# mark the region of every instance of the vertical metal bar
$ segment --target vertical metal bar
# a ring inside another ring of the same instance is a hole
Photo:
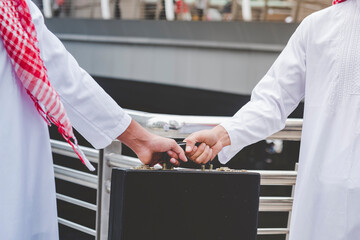
[[[165,6],[166,20],[171,21],[175,20],[174,9],[174,4],[172,0],[165,0]]]
[[[288,228],[289,230],[288,234],[287,232],[286,235],[286,240],[289,240],[290,224],[291,220],[292,210],[290,210],[288,216],[287,230]],[[292,190],[291,197],[294,198],[295,186],[296,185],[293,185]],[[295,166],[295,170],[297,173],[298,169],[298,163],[296,163]]]
[[[265,4],[264,7],[263,21],[266,21],[267,19],[268,11],[269,9],[268,4],[268,0],[265,0],[264,3]]]
[[[250,21],[252,20],[252,16],[251,9],[250,0],[242,0],[242,16],[244,21]]]
[[[110,9],[109,0],[101,0],[101,8],[102,18],[105,19],[110,19]]]
[[[44,16],[47,18],[51,18],[52,16],[51,1],[52,0],[42,0],[43,6]]]
[[[296,0],[296,5],[295,12],[293,18],[293,22],[298,22],[299,18],[300,8],[301,8],[302,0]]]
[[[160,16],[162,8],[162,0],[157,0],[156,7],[155,15],[155,19],[158,20],[160,19]]]
[[[240,20],[239,19],[239,5],[238,1],[240,0],[233,0],[232,3],[232,21]]]
[[[96,240],[104,240],[108,239],[109,212],[110,202],[110,196],[111,174],[111,169],[112,169],[106,156],[111,153],[120,154],[122,149],[121,142],[117,141],[113,141],[108,147],[101,151],[100,156],[98,167],[98,183],[97,202],[97,206],[96,227],[97,233]]]

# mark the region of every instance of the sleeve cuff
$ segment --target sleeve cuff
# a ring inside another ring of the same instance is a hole
[[[218,153],[218,157],[219,161],[221,164],[225,164],[233,158],[242,148],[247,146],[239,142],[239,138],[237,138],[234,136],[233,135],[233,131],[231,131],[233,122],[232,124],[230,121],[226,121],[226,122],[220,124],[221,126],[225,128],[225,129],[228,133],[230,140],[231,144],[230,145],[225,147]]]
[[[116,127],[106,132],[110,132],[109,133],[106,137],[102,138],[93,139],[93,141],[91,141],[91,144],[95,147],[93,148],[100,149],[104,148],[109,145],[110,145],[112,141],[113,141],[119,136],[127,129],[130,124],[132,120],[130,116],[129,115],[125,113]]]

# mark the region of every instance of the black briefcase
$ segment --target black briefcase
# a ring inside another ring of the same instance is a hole
[[[259,200],[259,192],[260,178],[259,174],[244,172],[228,172],[212,170],[145,170],[113,169],[112,175],[109,229],[109,240],[116,240],[234,240],[255,240],[257,235],[257,220]]]

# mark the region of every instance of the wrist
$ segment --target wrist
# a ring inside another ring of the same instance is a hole
[[[217,126],[213,128],[214,133],[216,137],[217,141],[218,142],[220,143],[222,148],[231,144],[231,141],[229,135],[227,131],[223,126],[219,125],[217,125]]]
[[[151,138],[152,134],[147,131],[139,124],[134,120],[132,120],[129,126],[117,139],[129,147],[135,152],[139,149],[143,147]]]

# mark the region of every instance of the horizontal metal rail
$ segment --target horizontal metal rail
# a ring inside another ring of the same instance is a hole
[[[138,122],[144,127],[150,131],[159,135],[172,138],[186,138],[190,134],[194,132],[199,130],[210,129],[223,122],[231,118],[229,117],[195,116],[172,115],[166,114],[159,114],[149,113],[132,110],[126,110],[131,117]],[[285,124],[285,128],[279,132],[272,135],[267,139],[275,139],[286,140],[299,141],[301,138],[302,125],[303,119],[288,119]]]
[[[92,236],[96,236],[96,230],[86,227],[76,223],[70,221],[62,218],[58,218],[58,223],[77,230],[86,233]]]
[[[74,158],[78,158],[77,154],[74,152],[72,148],[68,143],[56,140],[51,140],[53,139],[50,140],[52,151],[53,153],[57,154]],[[84,153],[88,159],[90,161],[94,163],[98,163],[99,155],[99,150],[98,150],[91,148],[80,146],[80,148]]]
[[[260,197],[259,207],[259,211],[264,212],[288,212],[292,210],[293,198],[289,197]]]
[[[89,203],[81,200],[77,199],[61,194],[57,193],[56,196],[57,199],[63,201],[79,206],[85,208],[95,211],[97,210],[97,206],[94,204]]]
[[[138,166],[142,164],[140,160],[137,158],[122,155],[114,154],[109,154],[105,156],[105,157],[108,162],[108,165],[111,167],[130,168]]]
[[[98,176],[90,174],[79,171],[64,167],[56,165],[54,165],[55,177],[55,178],[59,179],[73,183],[87,187],[95,189],[97,189]]]
[[[296,181],[297,173],[296,171],[285,171],[265,170],[250,170],[247,172],[252,172],[259,173],[261,176],[261,180],[260,184],[263,185],[279,185],[288,186],[295,185]]]
[[[289,229],[287,228],[258,228],[257,233],[259,235],[280,235],[287,234],[289,233]]]
[[[254,43],[221,42],[217,42],[201,40],[201,41],[194,40],[172,39],[150,38],[134,37],[112,36],[81,35],[81,34],[58,33],[56,35],[60,40],[65,41],[90,42],[97,43],[116,44],[139,45],[159,46],[195,48],[210,49],[242,50],[268,52],[281,52],[284,48],[284,44],[276,44]]]

